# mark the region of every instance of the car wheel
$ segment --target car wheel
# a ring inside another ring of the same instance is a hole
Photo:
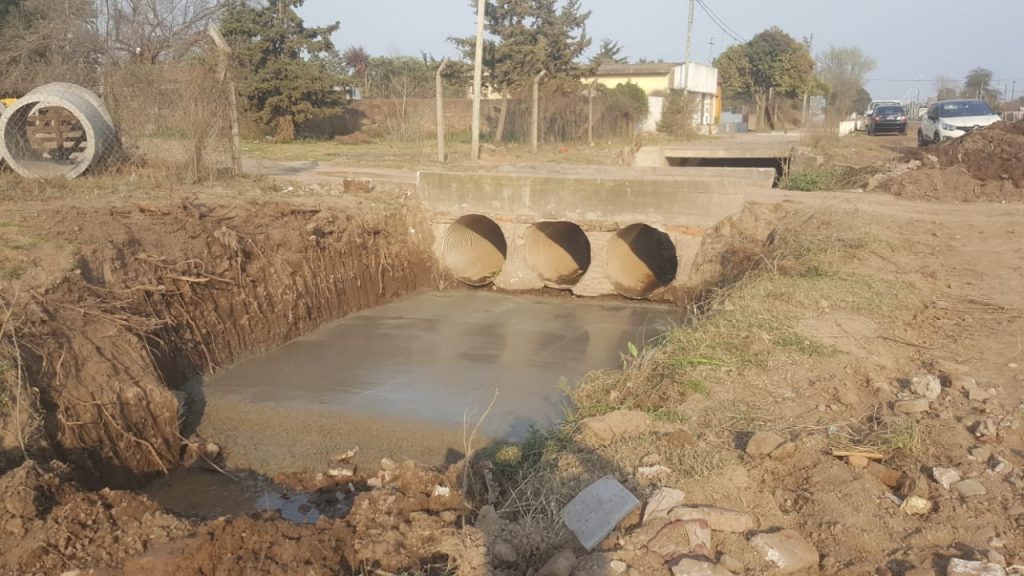
[[[932,143],[935,144],[940,144],[941,142],[941,138],[940,134],[937,130],[933,136]]]
[[[872,136],[873,136],[876,134],[872,125],[868,125],[867,130],[867,135]]]
[[[920,129],[917,132],[917,140],[919,148],[924,148],[928,146],[928,142],[923,133]]]

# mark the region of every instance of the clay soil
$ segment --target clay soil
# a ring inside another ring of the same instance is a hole
[[[434,472],[409,463],[387,463],[340,482],[329,476],[280,478],[300,487],[355,495],[350,515],[299,526],[268,513],[206,521],[174,516],[128,488],[182,464],[190,446],[179,434],[179,390],[188,379],[310,331],[324,322],[437,283],[418,214],[404,205],[403,191],[342,193],[327,187],[293,189],[242,183],[227,189],[149,190],[84,181],[70,193],[49,189],[8,193],[0,214],[0,290],[3,354],[0,358],[0,574],[59,574],[74,570],[98,574],[527,574],[561,551],[583,558],[575,574],[606,574],[612,558],[637,575],[671,573],[639,540],[638,518],[628,518],[596,554],[586,555],[560,522],[557,511],[581,488],[605,474],[615,475],[643,501],[662,485],[682,489],[688,504],[711,504],[752,514],[758,533],[792,528],[816,548],[820,560],[797,574],[944,574],[951,557],[1024,564],[1024,207],[991,203],[910,202],[929,194],[769,194],[713,232],[701,263],[716,272],[714,286],[692,305],[699,316],[655,347],[639,351],[622,371],[593,374],[575,395],[580,411],[565,427],[518,447],[485,446],[475,466]],[[657,425],[596,446],[579,434],[578,421],[622,408],[645,411]],[[749,545],[748,534],[715,534],[709,558],[745,575],[779,573]],[[920,414],[897,414],[894,403],[912,396],[908,379],[923,372],[942,379],[942,395]],[[984,494],[967,496],[934,482],[934,467],[953,468],[984,486]],[[768,430],[793,445],[776,458],[746,453],[751,435]],[[833,450],[878,452],[886,474],[854,467]],[[895,504],[911,496],[928,499],[931,507],[924,515],[909,515]],[[656,461],[669,470],[650,477],[639,470]]]

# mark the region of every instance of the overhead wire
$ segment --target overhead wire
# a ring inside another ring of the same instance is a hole
[[[706,4],[705,0],[696,0],[697,3],[705,13],[723,32],[734,40],[740,43],[745,43],[747,40],[730,26],[713,10]]]

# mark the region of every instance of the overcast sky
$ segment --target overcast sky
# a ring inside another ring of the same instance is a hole
[[[935,94],[935,77],[948,76],[960,79],[972,68],[983,66],[993,70],[1000,90],[1016,79],[1018,95],[1024,94],[1024,40],[1020,31],[1024,20],[1024,0],[860,0],[703,0],[729,28],[745,40],[769,26],[778,25],[799,40],[813,34],[815,55],[829,46],[858,46],[879,62],[867,87],[875,98],[912,99],[919,83],[923,97]],[[417,55],[423,51],[438,57],[455,54],[446,38],[473,34],[475,22],[468,0],[307,0],[300,12],[310,25],[341,21],[341,28],[334,39],[339,49],[360,44],[373,55]],[[630,58],[684,60],[687,0],[582,0],[583,7],[592,11],[588,32],[596,41],[606,37],[620,42]],[[715,54],[733,42],[698,6],[693,47],[693,60],[706,63],[713,37]]]

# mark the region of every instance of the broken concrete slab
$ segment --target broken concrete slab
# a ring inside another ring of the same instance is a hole
[[[640,506],[640,501],[612,476],[606,476],[592,484],[577,495],[562,511],[562,519],[567,526],[576,536],[582,546],[588,551],[592,550],[606,538],[623,519]]]

